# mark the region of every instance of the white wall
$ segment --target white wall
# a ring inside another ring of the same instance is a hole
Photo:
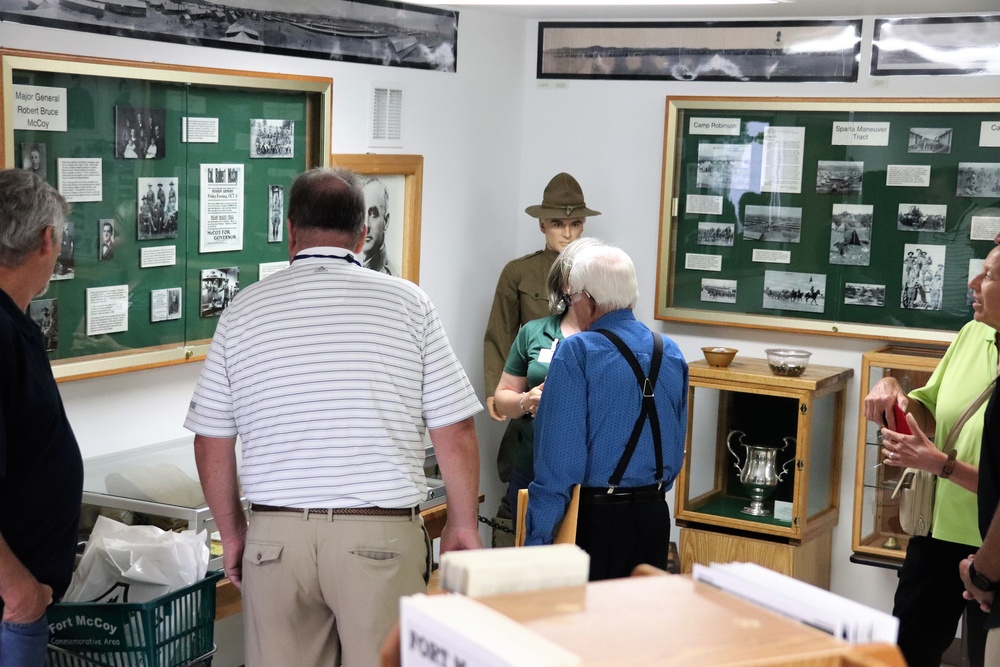
[[[582,183],[589,204],[605,214],[588,222],[587,233],[622,246],[634,259],[644,288],[636,311],[639,318],[674,337],[689,360],[700,358],[700,346],[721,341],[738,348],[743,355],[762,356],[764,348],[778,343],[813,349],[815,363],[853,368],[845,430],[840,522],[834,532],[833,591],[877,607],[889,610],[896,577],[889,571],[849,564],[860,362],[862,352],[879,346],[876,342],[653,321],[665,97],[678,95],[749,96],[912,97],[925,92],[942,97],[973,97],[997,88],[997,77],[869,78],[864,70],[857,84],[822,83],[788,84],[609,81],[569,81],[564,88],[541,88],[535,78],[536,23],[467,9],[461,13],[457,75],[208,49],[60,31],[6,23],[0,24],[0,45],[28,49],[41,45],[64,53],[198,65],[210,60],[215,67],[324,76],[334,78],[333,152],[363,152],[369,82],[402,82],[406,89],[406,152],[425,155],[421,284],[437,304],[453,344],[477,389],[482,389],[481,341],[496,278],[506,260],[543,246],[536,222],[523,213],[524,206],[539,202],[544,184],[558,171],[571,171]],[[200,365],[190,365],[61,384],[64,400],[86,457],[187,436],[181,424]],[[477,422],[482,446],[482,487],[488,495],[483,514],[494,511],[500,489],[495,477],[494,456],[501,429],[481,414]],[[863,53],[868,52],[873,21],[867,20]]]

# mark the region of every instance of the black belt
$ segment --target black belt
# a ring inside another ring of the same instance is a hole
[[[296,513],[304,515],[350,515],[373,516],[407,516],[414,517],[420,514],[420,507],[404,508],[387,508],[373,507],[351,508],[301,508],[265,505],[253,503],[250,508],[252,512],[286,513]]]
[[[650,485],[641,487],[625,488],[615,488],[613,493],[608,493],[608,487],[581,487],[580,504],[622,504],[661,501],[665,500],[665,490],[657,485]]]

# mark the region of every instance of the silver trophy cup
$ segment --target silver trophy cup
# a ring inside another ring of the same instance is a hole
[[[750,505],[741,509],[743,513],[755,516],[768,516],[772,513],[763,506],[763,501],[768,498],[778,484],[789,473],[788,466],[794,462],[794,457],[785,462],[779,474],[776,468],[776,455],[797,441],[791,437],[783,437],[784,446],[778,447],[769,447],[749,445],[744,442],[745,432],[733,430],[727,435],[727,448],[735,459],[734,465],[739,472],[739,478],[751,500]],[[734,436],[746,452],[746,459],[741,467],[740,457],[734,449],[732,443]]]

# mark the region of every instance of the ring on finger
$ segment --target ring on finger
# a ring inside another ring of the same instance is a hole
[[[890,451],[888,455],[888,457],[890,460],[894,459],[894,452]]]

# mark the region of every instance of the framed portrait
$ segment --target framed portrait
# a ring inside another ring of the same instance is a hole
[[[363,177],[366,202],[366,223],[369,228],[362,251],[362,263],[368,268],[404,278],[417,284],[419,280],[419,260],[423,156],[414,155],[333,154],[332,165],[352,169]]]

